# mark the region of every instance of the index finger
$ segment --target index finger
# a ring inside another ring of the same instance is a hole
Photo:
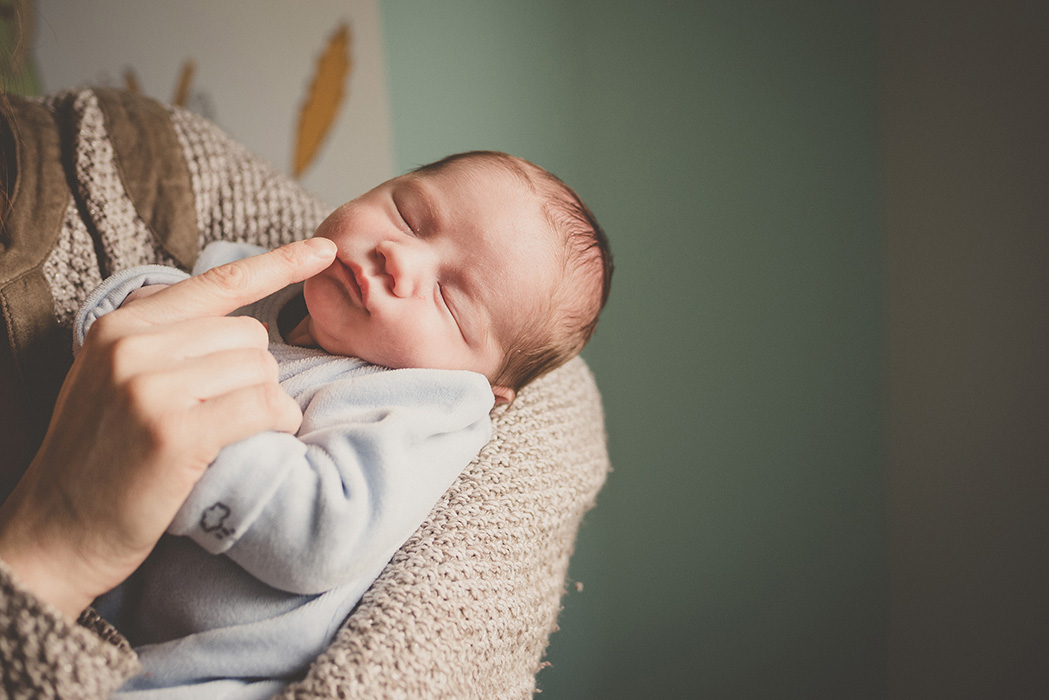
[[[336,245],[327,238],[312,238],[286,245],[269,252],[237,261],[211,269],[201,275],[187,279],[137,301],[123,310],[143,313],[152,323],[167,324],[202,317],[226,315],[243,306],[259,300],[288,285],[301,281],[322,271],[335,259]]]

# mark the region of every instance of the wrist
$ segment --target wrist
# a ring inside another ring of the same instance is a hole
[[[14,582],[41,602],[48,604],[72,620],[76,620],[82,611],[91,605],[94,597],[73,572],[76,567],[69,566],[68,558],[37,541],[9,518],[5,508],[0,508],[0,558],[6,565]]]
[[[92,565],[89,552],[85,551],[85,529],[71,522],[53,502],[32,497],[40,490],[31,468],[0,508],[0,557],[7,565],[14,579],[27,591],[43,602],[49,604],[73,620],[99,595],[110,589],[113,584],[105,575],[104,568]]]

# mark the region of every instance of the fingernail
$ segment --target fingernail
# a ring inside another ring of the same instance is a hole
[[[311,253],[320,258],[331,258],[336,251],[334,242],[329,239],[320,237],[306,239],[304,243],[309,249]]]

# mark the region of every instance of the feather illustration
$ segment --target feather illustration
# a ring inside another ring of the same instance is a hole
[[[140,83],[136,73],[133,69],[129,67],[124,72],[125,87],[129,92],[136,93],[141,93]]]
[[[195,71],[195,62],[191,59],[187,59],[182,65],[178,81],[172,99],[172,104],[182,107],[186,105],[190,95],[191,86]]]
[[[301,106],[298,123],[292,173],[296,178],[300,177],[315,158],[321,144],[330,130],[344,98],[344,86],[352,67],[349,51],[350,35],[348,24],[342,23],[335,31],[318,61],[316,70],[307,95]]]

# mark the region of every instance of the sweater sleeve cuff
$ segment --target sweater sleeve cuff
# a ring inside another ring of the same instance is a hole
[[[124,638],[91,610],[84,612],[77,624],[23,588],[5,563],[0,560],[0,695],[7,697],[106,699],[129,678],[141,669],[137,658]]]

